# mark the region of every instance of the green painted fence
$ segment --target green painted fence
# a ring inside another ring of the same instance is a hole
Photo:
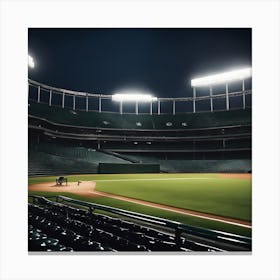
[[[158,164],[131,164],[108,163],[99,163],[98,169],[98,173],[107,174],[116,174],[121,173],[125,174],[132,173],[159,173],[160,171],[160,165]]]

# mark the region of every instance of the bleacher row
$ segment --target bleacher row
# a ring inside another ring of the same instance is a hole
[[[51,144],[43,144],[30,146],[28,152],[28,176],[45,175],[77,174],[86,174],[97,173],[98,169],[99,162],[110,163],[112,162],[117,163],[129,163],[131,162],[120,158],[104,153],[80,147],[64,147],[59,145]]]
[[[98,164],[93,162],[86,161],[76,158],[69,158],[36,151],[32,150],[29,150],[28,157],[28,176],[50,175],[73,174],[82,174],[97,173]]]
[[[176,150],[180,151],[193,152],[199,153],[201,151],[205,152],[218,151],[236,151],[251,150],[251,141],[248,139],[240,139],[239,143],[236,141],[228,145],[231,147],[223,148],[222,144],[217,141],[214,141],[202,143],[194,143],[178,142],[175,146],[169,143],[155,143],[148,145],[146,143],[142,143],[134,142],[138,144],[132,144],[124,142],[122,143],[106,143],[102,145],[102,149],[98,150],[90,148],[74,145],[65,145],[49,142],[42,142],[38,145],[34,144],[30,145],[30,150],[35,148],[40,152],[48,153],[53,155],[66,157],[73,158],[79,158],[88,161],[95,161],[96,157],[101,162],[109,162],[113,161],[117,163],[126,163],[126,160],[124,160],[120,157],[115,157],[116,154],[104,153],[104,151],[121,151],[124,153],[131,150],[145,153],[145,151],[153,150],[154,151],[164,152],[167,150],[173,150],[176,154]]]
[[[249,172],[251,169],[251,159],[199,159],[195,160],[187,159],[183,159],[183,156],[178,155],[176,160],[174,157],[172,160],[171,156],[164,159],[163,156],[156,156],[153,154],[138,154],[134,153],[130,154],[126,153],[125,156],[129,159],[136,162],[160,164],[161,171],[172,173],[181,172],[215,172],[221,172],[238,173]]]
[[[72,146],[65,146],[57,144],[51,143],[45,143],[43,142],[36,146],[37,150],[41,152],[72,159],[80,159],[89,162],[95,163],[102,162],[106,162],[111,163],[109,162],[122,163],[127,163],[127,161],[117,157],[97,151],[96,150],[84,147]]]
[[[53,144],[46,145],[41,145],[34,148],[29,148],[28,157],[28,172],[29,176],[42,175],[80,174],[86,174],[97,173],[99,163],[127,163],[131,164],[136,163],[149,163],[160,164],[161,171],[168,172],[247,172],[251,170],[251,159],[195,159],[186,159],[186,155],[179,153],[157,155],[153,153],[107,153],[99,151],[95,151],[80,147],[64,147]]]
[[[226,142],[224,144],[222,140],[208,141],[180,141],[176,142],[175,148],[170,142],[149,142],[131,141],[119,142],[107,141],[102,144],[102,149],[116,150],[121,149],[125,149],[146,150],[154,149],[155,150],[168,150],[172,147],[175,151],[178,150],[187,150],[196,151],[209,149],[210,151],[216,149],[224,149],[228,150],[235,149],[251,148],[251,139],[247,138],[248,139],[241,139],[224,141]]]
[[[28,230],[28,245],[29,251],[110,251],[114,252],[125,251],[222,251],[216,248],[207,245],[181,238],[179,242],[171,235],[146,226],[129,221],[100,214],[95,214],[91,212],[70,206],[64,205],[41,198],[38,205],[33,203],[28,203],[28,221],[29,225]]]
[[[161,129],[187,129],[234,125],[245,125],[251,123],[251,109],[241,110],[235,110],[227,112],[212,112],[191,114],[161,115],[142,115],[128,114],[122,115],[118,113],[106,113],[78,111],[74,111],[70,109],[51,106],[51,107],[46,104],[29,101],[29,115],[39,117],[54,122],[66,125],[86,127],[108,128],[125,129],[133,129],[137,130],[150,129],[154,130]]]

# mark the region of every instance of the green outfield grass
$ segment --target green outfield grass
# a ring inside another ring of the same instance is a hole
[[[239,179],[223,178],[218,174],[119,174],[105,175],[83,175],[67,176],[69,181],[87,181],[91,180],[95,181],[97,190],[110,193],[178,207],[188,209],[234,218],[251,221],[251,179]],[[64,195],[128,210],[161,217],[189,224],[213,229],[226,231],[249,236],[252,230],[246,228],[189,216],[170,212],[170,211],[156,209],[151,207],[139,205],[110,198],[99,197],[93,198],[86,198],[68,193]],[[56,177],[40,177],[35,178],[29,178],[29,184],[51,181],[54,181]],[[45,193],[30,192],[30,194],[48,195],[51,193]],[[58,193],[53,194],[58,196]]]
[[[119,179],[96,180],[97,184],[95,189],[105,192],[158,203],[192,210],[245,220],[250,222],[251,218],[251,180],[247,179],[237,179],[223,178],[217,174],[186,174],[179,176],[176,174],[166,174],[163,176],[154,175],[149,178],[141,178],[135,174],[133,178]]]

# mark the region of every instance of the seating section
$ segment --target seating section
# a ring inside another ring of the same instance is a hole
[[[38,204],[28,203],[28,245],[29,251],[110,251],[114,252],[123,251],[213,251],[219,251],[219,249],[182,238],[176,243],[175,237],[171,235],[143,225],[117,218],[110,217],[105,215],[97,214],[84,210],[61,204],[40,198]]]
[[[29,115],[46,119],[53,122],[58,123],[75,126],[104,128],[129,129],[143,130],[144,129],[163,129],[185,129],[202,128],[219,126],[240,125],[251,124],[251,109],[241,110],[235,110],[227,112],[223,111],[217,112],[211,112],[191,114],[161,115],[144,115],[126,114],[122,115],[118,113],[102,113],[96,112],[74,111],[70,109],[51,106],[51,107],[46,104],[29,101]]]
[[[174,154],[170,155],[158,155],[151,153],[126,153],[125,156],[135,162],[144,163],[156,163],[160,164],[161,171],[166,172],[204,172],[214,172],[244,173],[251,171],[252,167],[252,163],[251,159],[246,158],[242,159],[199,159],[195,160],[191,159],[185,159],[187,155],[180,155],[174,156]]]
[[[40,143],[40,144],[36,146],[38,151],[50,154],[67,158],[76,159],[81,159],[89,162],[94,164],[98,164],[99,162],[110,163],[127,163],[127,160],[121,159],[117,157],[116,157],[112,154],[108,154],[97,151],[96,150],[84,147],[70,146],[63,145],[51,143]]]
[[[43,143],[29,148],[28,155],[28,176],[41,175],[49,175],[74,174],[89,174],[98,172],[98,168],[99,162],[112,163],[130,163],[130,162],[120,158],[110,155],[85,148],[81,147],[64,147],[56,144],[48,143],[49,144]]]
[[[164,161],[160,161],[161,168],[169,172],[197,172],[199,169],[199,172],[214,173],[218,172],[225,173],[246,173],[250,171],[252,167],[251,166],[251,160],[247,159],[236,159],[232,160],[188,160],[178,161],[174,160]]]
[[[251,109],[190,114],[164,115],[143,115],[96,112],[74,111],[68,108],[62,108],[30,101],[29,112],[29,175],[52,175],[98,173],[99,163],[147,163],[160,164],[161,172],[249,172],[251,168]]]
[[[245,157],[242,158],[242,154],[238,153],[236,157],[233,157],[233,153],[224,158],[223,154],[213,153],[206,154],[192,153],[163,153],[139,152],[123,153],[105,151],[97,151],[83,147],[67,146],[63,146],[59,144],[51,143],[40,143],[29,148],[28,157],[28,165],[29,176],[43,175],[89,174],[98,173],[98,169],[99,163],[126,163],[124,164],[141,163],[160,164],[160,170],[164,172],[249,172],[251,169],[251,158],[247,155],[250,151],[246,152]]]
[[[226,150],[230,151],[236,149],[246,149],[251,150],[251,143],[250,139],[236,139],[235,141],[231,140],[227,141],[223,144],[223,140],[207,141],[177,141],[175,145],[171,145],[175,142],[150,142],[144,141],[140,142],[140,141],[136,142],[134,141],[128,142],[106,141],[106,143],[102,143],[102,149],[107,150],[116,151],[116,152],[128,150],[148,151],[150,150],[159,151],[172,150],[176,151],[177,150],[194,151],[221,150]]]
[[[98,165],[93,163],[89,163],[89,162],[77,159],[72,159],[59,156],[52,155],[47,153],[40,152],[32,150],[29,150],[28,157],[28,176],[43,175],[49,175],[56,176],[54,175],[73,174],[84,174],[97,173],[97,169]]]

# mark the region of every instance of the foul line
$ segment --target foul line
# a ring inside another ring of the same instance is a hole
[[[209,177],[201,178],[184,178],[178,177],[180,178],[155,178],[147,179],[149,178],[137,179],[104,179],[98,180],[96,177],[95,180],[97,182],[106,182],[113,181],[111,182],[122,181],[151,181],[155,180],[156,181],[173,180],[205,180],[214,179],[216,180],[218,178],[207,178]]]
[[[102,196],[116,199],[128,202],[130,202],[138,204],[155,208],[159,209],[173,212],[185,215],[187,215],[204,219],[216,221],[220,222],[234,225],[247,228],[251,228],[252,227],[250,222],[242,221],[240,221],[236,219],[230,218],[226,218],[219,216],[214,215],[212,214],[208,214],[191,210],[183,209],[179,209],[175,207],[170,206],[166,206],[159,204],[131,198],[111,194],[97,191],[93,191],[89,192],[94,194]]]

